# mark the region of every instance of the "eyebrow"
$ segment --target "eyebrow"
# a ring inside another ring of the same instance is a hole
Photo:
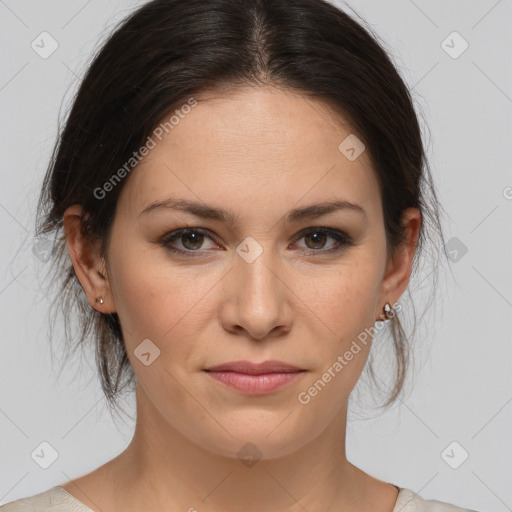
[[[182,199],[169,198],[161,201],[156,201],[148,205],[139,215],[139,217],[147,214],[158,209],[165,209],[176,210],[191,214],[197,217],[222,222],[230,226],[235,224],[236,220],[236,215],[231,211],[221,208],[209,206],[203,203]],[[291,210],[285,216],[285,222],[290,223],[296,223],[306,219],[317,218],[336,211],[352,211],[366,217],[366,212],[360,205],[344,200],[333,200]]]

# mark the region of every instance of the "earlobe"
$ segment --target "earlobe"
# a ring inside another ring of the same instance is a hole
[[[104,313],[113,313],[115,309],[111,295],[109,281],[106,275],[104,258],[100,255],[100,241],[91,239],[85,232],[83,222],[86,214],[82,206],[77,204],[67,208],[63,216],[63,225],[69,254],[77,277],[85,293],[90,305],[95,309]],[[96,300],[101,297],[101,301]]]

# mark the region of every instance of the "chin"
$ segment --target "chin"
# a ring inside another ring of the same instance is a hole
[[[244,421],[240,416],[227,423],[219,419],[219,423],[224,426],[226,430],[220,427],[208,432],[197,432],[196,444],[202,448],[220,456],[239,460],[249,468],[258,460],[270,460],[284,457],[294,452],[313,440],[315,436],[312,430],[302,423],[300,431],[294,429],[292,422],[286,424],[288,420],[282,421],[288,413],[281,411],[277,414],[270,415],[266,421],[262,420],[260,411],[255,411],[253,415],[247,414]]]

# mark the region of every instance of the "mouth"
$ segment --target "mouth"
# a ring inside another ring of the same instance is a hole
[[[248,361],[234,361],[210,367],[204,370],[210,372],[234,372],[255,375],[278,373],[294,373],[304,371],[306,371],[296,366],[280,361],[274,360],[270,360],[259,363],[255,363]]]
[[[260,395],[267,394],[282,388],[295,380],[307,371],[296,366],[280,361],[266,361],[262,363],[254,363],[247,361],[235,361],[207,368],[204,370],[210,377],[230,388],[235,389],[245,394],[254,395]]]

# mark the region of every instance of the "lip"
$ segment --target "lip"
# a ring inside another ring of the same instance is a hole
[[[212,372],[234,372],[253,375],[257,375],[273,373],[291,373],[303,371],[302,369],[284,362],[276,360],[270,360],[259,363],[255,363],[248,361],[242,360],[240,361],[234,361],[225,363],[207,368],[205,371]]]
[[[227,386],[249,395],[261,395],[270,393],[287,385],[297,379],[305,370],[281,361],[272,360],[261,363],[254,363],[247,361],[235,361],[211,367],[204,370],[209,376]]]

